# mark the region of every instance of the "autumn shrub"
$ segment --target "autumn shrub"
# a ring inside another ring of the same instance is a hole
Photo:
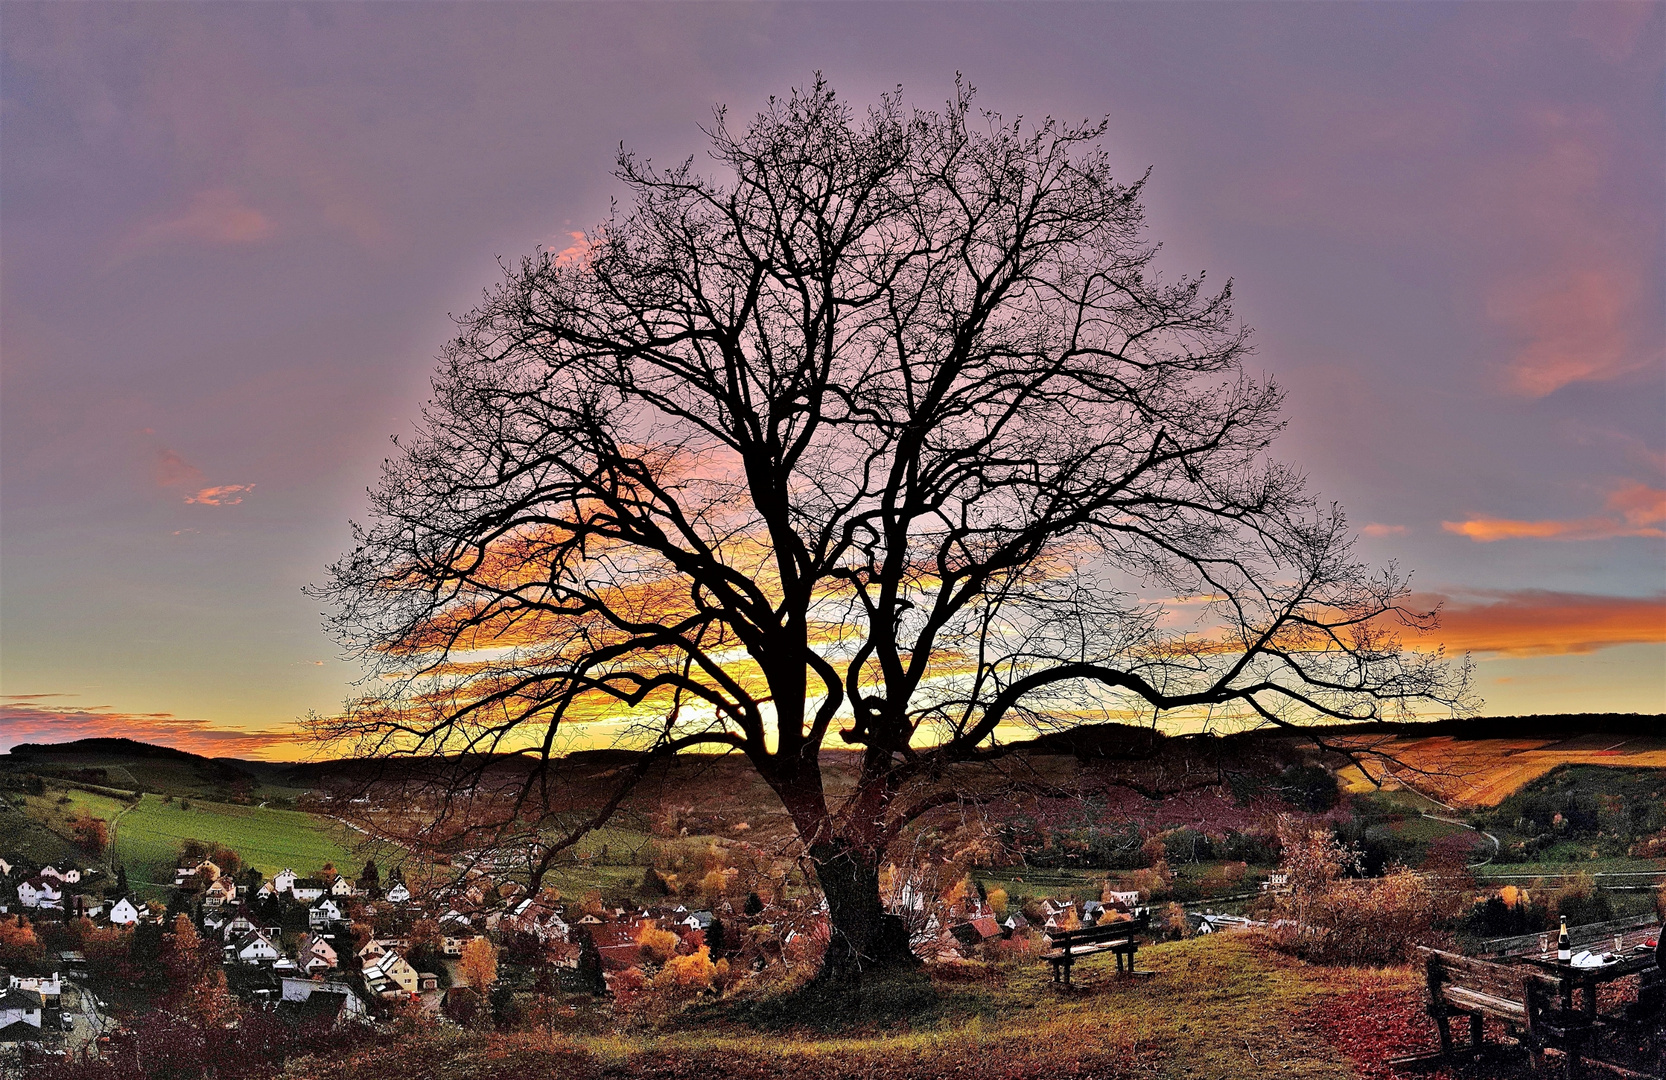
[[[75,818],[71,823],[71,831],[80,847],[88,854],[94,856],[101,856],[109,844],[108,824],[104,819],[87,816]]]
[[[1154,934],[1170,940],[1179,940],[1184,936],[1187,930],[1186,914],[1184,909],[1179,903],[1168,902],[1151,914],[1151,929]]]
[[[664,964],[674,956],[681,941],[675,933],[662,929],[651,923],[644,923],[637,932],[635,940],[640,947],[643,958],[654,964]]]
[[[982,946],[984,957],[990,962],[1000,964],[1027,964],[1039,956],[1041,949],[1039,935],[1028,933],[1015,933],[1009,938],[996,938],[986,942]]]
[[[662,970],[651,980],[655,989],[677,996],[692,996],[712,989],[718,982],[719,976],[718,965],[711,960],[709,951],[704,945],[691,954],[669,956]],[[728,965],[725,960],[722,964],[726,974]]]
[[[1328,830],[1310,828],[1287,816],[1279,822],[1283,857],[1281,870],[1288,875],[1288,889],[1276,902],[1273,913],[1279,921],[1273,940],[1288,950],[1320,963],[1379,964],[1406,960],[1415,941],[1432,927],[1438,912],[1436,897],[1423,876],[1400,867],[1380,878],[1352,880],[1342,876],[1358,867],[1359,853]]]
[[[1608,895],[1596,886],[1594,878],[1588,874],[1579,874],[1550,895],[1549,901],[1555,921],[1565,918],[1570,926],[1574,926],[1608,921],[1614,918],[1614,911]]]
[[[1309,926],[1314,932],[1304,939],[1302,952],[1310,958],[1329,963],[1354,964],[1382,964],[1402,962],[1410,958],[1415,943],[1430,931],[1436,917],[1436,898],[1423,875],[1402,867],[1381,878],[1338,882],[1326,889],[1311,908]]]
[[[1151,868],[1137,870],[1116,875],[1111,879],[1116,891],[1138,892],[1142,901],[1149,901],[1153,895],[1163,894],[1171,887],[1174,877],[1166,861],[1158,859]]]
[[[44,949],[31,923],[20,914],[12,918],[0,918],[0,965],[16,972],[31,972],[39,966],[44,956]]]

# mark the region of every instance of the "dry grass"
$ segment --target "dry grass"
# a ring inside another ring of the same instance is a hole
[[[1405,968],[1370,971],[1312,968],[1276,953],[1250,935],[1222,935],[1141,950],[1141,967],[1156,974],[1142,981],[1117,980],[1109,961],[1078,966],[1078,987],[1067,995],[1052,988],[1041,964],[992,968],[983,980],[946,982],[918,976],[902,985],[866,988],[868,1016],[855,1015],[842,1027],[811,1015],[796,1029],[746,1022],[747,1009],[697,1009],[649,1030],[615,1031],[604,1034],[430,1035],[391,1053],[385,1048],[358,1060],[299,1062],[291,1074],[323,1080],[404,1080],[414,1074],[469,1080],[556,1076],[567,1078],[775,1077],[856,1078],[1144,1078],[1222,1080],[1269,1074],[1311,1080],[1346,1080],[1361,1075],[1358,1067],[1313,1019],[1360,988],[1415,995],[1419,983]],[[886,999],[909,1001],[910,1019],[886,1014]]]

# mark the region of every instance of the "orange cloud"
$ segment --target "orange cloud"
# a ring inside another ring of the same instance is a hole
[[[1362,535],[1370,537],[1377,537],[1406,534],[1408,530],[1406,526],[1380,523],[1369,523],[1360,530]]]
[[[191,242],[221,245],[242,245],[266,240],[276,232],[274,223],[258,210],[246,206],[235,192],[228,189],[212,189],[197,194],[183,213],[175,217],[151,221],[138,227],[119,246],[117,262],[148,249],[183,242]]]
[[[1666,535],[1658,525],[1666,521],[1666,492],[1638,483],[1633,483],[1613,493],[1605,502],[1612,514],[1572,520],[1551,520],[1529,521],[1484,517],[1475,518],[1462,522],[1442,522],[1444,530],[1482,542],[1523,538],[1565,540],[1590,540],[1632,536],[1661,537]]]
[[[17,744],[28,742],[56,743],[94,737],[131,739],[210,756],[229,756],[284,759],[283,750],[293,750],[301,741],[297,732],[281,730],[261,731],[229,727],[202,719],[181,718],[169,713],[127,713],[104,706],[77,708],[56,704],[70,695],[0,695],[0,750],[8,751]]]
[[[553,258],[556,265],[565,265],[571,263],[585,263],[596,244],[581,231],[572,231],[567,234],[573,242],[555,254]]]
[[[1505,592],[1476,592],[1453,601],[1441,596],[1414,597],[1414,607],[1443,603],[1440,627],[1428,639],[1443,644],[1452,652],[1488,652],[1512,655],[1546,655],[1590,652],[1601,648],[1627,644],[1666,642],[1666,593],[1648,597],[1619,597],[1532,590]]]
[[[244,485],[234,484],[207,487],[185,496],[184,501],[189,504],[198,504],[216,506],[239,504],[243,499],[243,495],[251,491],[255,485],[251,484]]]
[[[184,496],[185,503],[214,506],[235,505],[242,501],[244,495],[253,490],[254,484],[207,485],[208,477],[202,470],[171,449],[164,446],[158,446],[154,472],[156,483],[164,487],[188,486],[195,489]]]

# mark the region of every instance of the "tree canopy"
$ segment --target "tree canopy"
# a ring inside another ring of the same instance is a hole
[[[898,946],[878,911],[877,860],[908,820],[961,796],[942,780],[953,764],[993,759],[1026,735],[1106,719],[1148,724],[1177,711],[1220,722],[1299,726],[1314,719],[1364,721],[1467,706],[1468,669],[1400,639],[1433,628],[1433,614],[1407,609],[1404,577],[1359,562],[1343,512],[1312,499],[1298,470],[1267,455],[1279,427],[1280,389],[1244,371],[1251,337],[1231,312],[1231,287],[1159,272],[1140,203],[1147,179],[1116,181],[1097,125],[1028,124],[977,111],[965,86],[942,111],[909,110],[892,94],[859,115],[818,79],[734,130],[721,109],[709,131],[715,177],[621,153],[617,174],[632,202],[566,252],[539,251],[510,267],[443,352],[419,432],[386,462],[369,519],[323,589],[339,639],[368,666],[367,692],[317,728],[367,754],[467,761],[511,750],[538,762],[599,740],[639,754],[614,799],[549,829],[556,811],[546,771],[533,767],[503,791],[462,784],[474,837],[483,821],[529,848],[534,878],[611,811],[651,760],[691,748],[744,754],[781,798],[816,866],[836,924],[829,964],[855,965]],[[860,751],[861,777],[849,795],[828,796],[818,756],[830,744]]]

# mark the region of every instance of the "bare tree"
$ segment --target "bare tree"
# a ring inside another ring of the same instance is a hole
[[[1297,472],[1264,456],[1279,427],[1280,390],[1242,372],[1249,335],[1202,277],[1162,278],[1143,232],[1142,186],[1113,180],[1098,125],[1023,124],[974,110],[965,86],[943,112],[908,110],[892,95],[858,116],[818,79],[733,132],[720,109],[708,134],[719,180],[621,153],[617,174],[635,199],[566,254],[539,253],[510,268],[445,350],[419,433],[385,464],[370,522],[322,589],[339,639],[369,666],[368,691],[318,730],[378,757],[477,762],[511,750],[528,762],[506,787],[472,786],[423,813],[470,824],[430,836],[515,838],[535,879],[614,809],[654,761],[687,749],[741,753],[779,795],[815,868],[835,929],[822,974],[836,981],[908,956],[906,932],[882,911],[877,876],[887,846],[912,819],[959,798],[954,771],[1004,755],[1019,734],[1110,717],[1152,725],[1165,710],[1267,725],[1373,720],[1432,703],[1462,709],[1468,667],[1401,646],[1399,631],[1430,629],[1433,615],[1404,609],[1405,580],[1357,563],[1342,513],[1314,504]],[[550,764],[576,737],[633,752],[600,806],[564,807]],[[830,792],[820,756],[831,734],[861,754],[855,787]]]

